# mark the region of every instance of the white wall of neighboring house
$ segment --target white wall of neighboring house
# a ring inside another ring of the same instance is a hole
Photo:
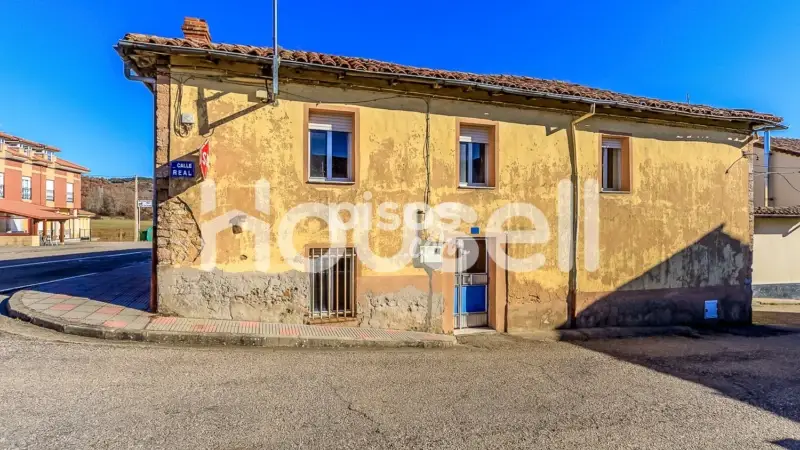
[[[753,277],[756,284],[800,283],[800,236],[800,218],[759,217],[755,222]]]
[[[753,281],[754,297],[800,298],[800,217],[769,217],[757,214],[755,218],[753,273]],[[782,208],[800,205],[800,155],[777,151],[773,148],[769,160],[768,196],[769,202],[765,202],[765,185],[764,148],[754,147],[760,157],[754,164],[754,203],[756,207],[767,206],[774,208]]]
[[[780,207],[800,205],[800,155],[793,155],[777,152],[773,152],[770,157],[770,172],[776,172],[770,174],[769,181],[769,195],[771,199],[770,206]]]

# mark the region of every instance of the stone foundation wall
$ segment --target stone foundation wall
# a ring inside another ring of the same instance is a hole
[[[159,313],[184,317],[290,323],[303,323],[309,313],[309,274],[294,271],[277,274],[269,274],[258,272],[225,272],[217,269],[210,271],[188,268],[168,267],[163,265],[158,267],[159,295]],[[443,297],[440,292],[431,294],[412,286],[407,286],[395,292],[381,293],[370,291],[359,294],[356,323],[363,327],[442,332]]]
[[[359,326],[434,332],[442,332],[443,295],[434,292],[431,296],[427,291],[421,290],[413,286],[407,286],[396,292],[386,293],[367,292],[359,299],[358,308]],[[427,314],[430,309],[431,315]]]
[[[769,298],[792,299],[800,299],[800,283],[776,283],[774,284],[765,284],[753,285],[753,296],[757,298]]]
[[[175,268],[162,266],[158,268],[159,292],[159,312],[184,317],[258,321],[288,323],[303,323],[305,316],[308,312],[308,275],[300,272],[289,272],[278,274],[267,274],[259,272],[232,273],[219,270],[207,271],[188,268]]]

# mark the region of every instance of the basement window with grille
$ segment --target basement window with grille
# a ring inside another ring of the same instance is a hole
[[[311,270],[310,277],[310,319],[333,319],[355,317],[355,248],[311,248],[309,252]]]

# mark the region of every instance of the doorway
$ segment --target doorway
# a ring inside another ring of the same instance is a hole
[[[456,262],[454,308],[454,329],[485,327],[489,324],[488,310],[489,306],[489,272],[487,248],[487,242],[485,238],[461,238],[456,241]]]

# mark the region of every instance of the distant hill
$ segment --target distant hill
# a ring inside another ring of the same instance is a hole
[[[134,178],[111,178],[84,176],[81,181],[82,209],[87,210],[102,216],[115,217],[134,218]],[[139,177],[139,199],[152,199],[152,179]],[[141,209],[142,219],[151,218],[151,209]]]

